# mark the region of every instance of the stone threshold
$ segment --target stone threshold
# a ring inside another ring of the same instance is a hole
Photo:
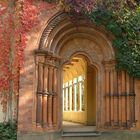
[[[82,131],[83,132],[76,131],[78,132],[74,131],[68,132],[62,131],[62,137],[96,137],[101,135],[101,132],[95,131],[84,131],[86,132]]]

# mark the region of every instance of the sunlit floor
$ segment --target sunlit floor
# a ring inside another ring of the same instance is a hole
[[[83,124],[79,123],[72,122],[68,121],[63,121],[63,126],[85,126]]]
[[[83,131],[95,131],[96,130],[96,126],[87,126],[83,124],[72,122],[67,121],[63,121],[63,130],[66,131],[80,131],[78,132]]]

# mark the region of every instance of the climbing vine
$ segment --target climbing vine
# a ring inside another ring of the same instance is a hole
[[[8,103],[13,97],[14,94],[15,98],[18,94],[19,84],[19,70],[23,67],[24,59],[24,50],[27,44],[28,38],[28,34],[38,23],[38,19],[41,14],[43,10],[48,10],[57,6],[61,7],[61,9],[65,11],[74,15],[83,15],[89,18],[93,22],[95,22],[97,26],[104,25],[108,31],[109,31],[116,37],[113,41],[113,45],[116,50],[117,68],[121,70],[125,70],[131,75],[136,78],[140,78],[140,8],[139,6],[140,2],[137,0],[123,0],[125,1],[117,0],[56,0],[3,0],[0,4],[0,73],[0,102],[3,107],[3,111],[6,112]]]
[[[115,47],[116,51],[117,67],[119,70],[123,70],[127,71],[130,75],[136,78],[140,78],[140,9],[138,8],[133,11],[126,9],[122,10],[119,14],[119,15],[110,11],[102,11],[99,9],[92,11],[93,12],[89,15],[91,19],[91,20],[95,22],[97,26],[104,25],[108,31],[112,32],[112,33],[115,37],[115,39],[113,41],[113,46]]]
[[[108,0],[104,1],[100,0],[94,1],[90,0],[86,1],[74,0],[68,1],[70,0],[67,0],[63,3],[67,5],[66,10],[69,9],[69,12],[77,14],[81,13],[82,14],[87,17],[98,26],[102,25],[116,37],[113,41],[113,47],[115,47],[117,64],[116,66],[118,70],[123,70],[127,71],[130,75],[136,78],[140,78],[140,2],[136,0],[137,1],[127,0],[122,1],[114,0]]]
[[[33,0],[3,0],[0,4],[0,103],[2,106],[3,112],[11,111],[7,114],[11,114],[9,119],[13,119],[15,112],[13,108],[14,104],[16,109],[16,103],[18,95],[20,70],[21,70],[24,64],[24,51],[27,44],[28,38],[28,34],[38,23],[38,19],[42,11],[48,9],[52,8],[54,5],[52,4],[46,3],[42,1],[37,2]]]

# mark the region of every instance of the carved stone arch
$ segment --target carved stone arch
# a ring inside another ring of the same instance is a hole
[[[62,20],[66,18],[66,13],[60,12],[59,12],[51,18],[47,23],[47,27],[45,28],[41,36],[39,44],[39,49],[45,48],[43,47],[46,46],[46,43],[48,39],[48,37],[50,33]]]
[[[51,130],[56,131],[62,129],[62,83],[62,74],[63,64],[70,60],[75,55],[81,54],[89,59],[92,66],[97,68],[97,94],[97,116],[96,125],[97,129],[108,127],[110,128],[131,127],[135,121],[135,116],[132,112],[133,104],[130,108],[127,104],[129,104],[129,81],[130,77],[124,72],[120,74],[116,71],[115,64],[116,64],[115,55],[115,51],[112,45],[112,41],[113,37],[103,27],[99,27],[92,23],[87,24],[87,23],[84,19],[80,19],[76,25],[72,23],[70,19],[66,13],[59,13],[52,18],[48,23],[42,34],[40,41],[38,50],[36,50],[37,72],[38,81],[36,101],[36,113],[35,118],[36,126],[40,127],[43,130]],[[126,113],[131,114],[131,118],[129,115],[129,120],[126,119]],[[120,99],[125,101],[121,104],[119,99]],[[120,112],[124,115],[121,116],[117,116],[121,113]],[[126,110],[124,109],[123,104],[125,104]],[[133,97],[135,95],[133,92]],[[127,80],[124,78],[127,77]],[[128,85],[125,84],[128,83]],[[118,85],[121,84],[121,86]]]
[[[115,57],[115,55],[114,50],[112,46],[112,40],[113,36],[108,33],[104,28],[105,27],[98,27],[93,23],[88,22],[88,28],[87,25],[86,27],[87,23],[84,19],[79,19],[79,23],[75,25],[71,20],[67,13],[62,13],[64,12],[56,14],[54,17],[52,17],[49,21],[46,28],[44,30],[40,39],[39,48],[40,50],[43,49],[47,50],[55,54],[59,55],[59,50],[65,45],[63,44],[69,41],[66,41],[71,39],[71,37],[78,36],[76,37],[82,36],[82,38],[87,38],[95,41],[98,46],[102,46],[100,43],[101,42],[105,43],[104,44],[104,47],[102,47],[104,53],[106,50],[103,48],[109,49],[107,52],[112,54],[108,54],[108,56],[111,56],[113,60]],[[98,41],[97,39],[98,37]]]
[[[89,65],[93,65],[97,68],[95,69],[99,69],[98,63],[94,62],[93,63],[92,57],[87,54],[86,52],[78,51],[74,53],[71,53],[71,55],[67,56],[67,58],[61,61],[60,65],[63,67],[64,64],[65,66],[65,63],[69,63],[72,59],[73,57],[78,56],[82,57],[86,60]]]

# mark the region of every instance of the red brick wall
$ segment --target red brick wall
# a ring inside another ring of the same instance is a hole
[[[47,11],[39,19],[40,21],[36,28],[32,30],[32,31],[29,36],[29,40],[27,46],[25,50],[25,61],[23,70],[21,71],[20,80],[20,86],[19,97],[18,116],[18,131],[29,131],[29,132],[33,130],[33,119],[34,111],[33,111],[35,92],[35,67],[34,54],[34,50],[38,48],[38,46],[39,40],[43,30],[46,26],[47,25],[47,21],[57,12],[57,9],[53,9],[49,11]]]

